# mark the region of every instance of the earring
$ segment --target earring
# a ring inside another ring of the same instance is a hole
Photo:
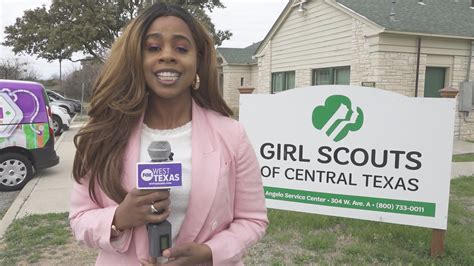
[[[192,87],[194,90],[198,90],[200,87],[200,78],[198,74],[196,73],[195,79],[193,80]]]

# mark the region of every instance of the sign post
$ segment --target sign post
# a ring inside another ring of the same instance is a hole
[[[445,234],[446,230],[437,229],[433,229],[432,231],[431,252],[430,252],[432,257],[435,257],[440,256],[444,254],[444,246]],[[439,91],[442,97],[445,98],[455,98],[460,90],[448,87],[444,88]]]
[[[434,257],[440,256],[444,254],[444,244],[445,234],[446,230],[437,229],[433,229],[432,232],[431,250],[430,254],[433,258]]]

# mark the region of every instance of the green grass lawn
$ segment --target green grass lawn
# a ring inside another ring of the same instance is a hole
[[[430,258],[430,249],[432,230],[428,228],[374,222],[352,219],[277,210],[269,210],[270,225],[266,235],[246,259],[246,264],[252,265],[257,264],[286,265],[315,263],[320,264],[338,264],[361,265],[371,264],[432,265],[474,265],[474,176],[455,179],[451,183],[451,190],[448,220],[448,229],[446,233],[445,250],[445,255],[439,258]]]
[[[247,265],[277,265],[338,264],[361,265],[371,264],[410,265],[474,265],[474,176],[452,179],[449,209],[448,229],[446,233],[445,255],[436,259],[429,256],[432,229],[327,216],[275,210],[269,210],[270,225],[263,240],[249,250],[244,262]],[[67,214],[50,214],[46,215],[35,215],[17,220],[10,226],[0,246],[0,265],[6,265],[39,263],[60,265],[65,262],[72,264],[81,263],[81,251],[65,253],[61,251],[73,242],[67,220]],[[88,255],[93,264],[93,253]],[[75,258],[68,257],[75,253]]]
[[[32,215],[22,219],[18,219],[10,225],[3,239],[4,250],[0,250],[0,265],[14,265],[21,257],[26,256],[28,263],[37,263],[44,255],[44,251],[52,247],[58,248],[67,243],[70,237],[70,232],[68,229],[67,214],[48,214],[46,215]]]
[[[453,155],[453,159],[451,160],[454,162],[474,162],[474,153],[468,153],[464,154],[461,154]]]

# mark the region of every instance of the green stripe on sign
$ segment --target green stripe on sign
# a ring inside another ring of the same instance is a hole
[[[264,187],[265,194],[265,198],[269,199],[320,205],[365,210],[383,212],[396,213],[420,216],[435,217],[436,204],[434,203],[389,199],[369,197],[346,195],[335,194],[316,192],[297,190],[272,187]]]

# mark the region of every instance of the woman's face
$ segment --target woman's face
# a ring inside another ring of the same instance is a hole
[[[163,99],[168,99],[179,100],[180,98],[185,99],[190,96],[190,87],[195,77],[197,68],[197,50],[195,42],[187,25],[182,19],[174,16],[166,16],[155,19],[145,34],[145,40],[143,46],[144,51],[143,55],[144,73],[146,83],[156,97]]]

